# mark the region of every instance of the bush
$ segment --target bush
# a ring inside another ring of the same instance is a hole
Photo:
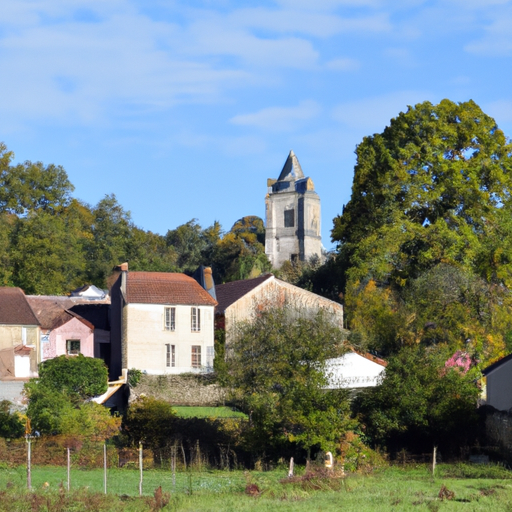
[[[8,400],[2,400],[0,403],[0,437],[7,438],[18,438],[23,436],[25,428],[19,413],[11,411],[12,405]]]

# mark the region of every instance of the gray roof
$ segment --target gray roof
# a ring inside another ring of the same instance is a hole
[[[302,170],[298,159],[292,149],[289,154],[281,172],[279,176],[278,181],[295,181],[301,179],[305,177]]]

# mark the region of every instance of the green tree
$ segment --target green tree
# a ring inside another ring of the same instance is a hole
[[[444,100],[436,106],[426,101],[399,114],[382,133],[365,138],[357,148],[357,160],[351,199],[334,223],[333,240],[339,243],[336,263],[340,271],[345,300],[348,327],[360,333],[373,348],[393,353],[403,345],[424,341],[433,333],[431,326],[436,325],[443,336],[436,336],[439,342],[463,344],[468,334],[484,343],[483,352],[491,359],[502,353],[505,344],[498,331],[510,332],[510,316],[500,304],[509,303],[508,292],[511,282],[512,270],[506,248],[512,239],[510,216],[512,201],[511,145],[493,120],[472,101],[458,104]],[[442,282],[456,284],[458,297],[464,299],[458,305]],[[475,310],[484,306],[483,298],[485,294],[494,297],[484,315],[474,315]],[[421,292],[428,285],[428,308],[421,309]],[[379,333],[377,319],[388,317],[387,327]],[[377,317],[363,307],[373,301]],[[385,307],[379,307],[379,292]],[[448,280],[436,277],[443,272]],[[376,290],[367,286],[375,283]]]
[[[25,216],[28,212],[40,210],[48,212],[53,212],[68,204],[71,198],[71,194],[74,189],[68,178],[67,174],[63,168],[52,164],[45,166],[40,162],[33,163],[28,161],[14,166],[10,165],[14,156],[12,152],[8,152],[6,146],[0,142],[0,212],[12,213]]]
[[[234,233],[239,235],[247,233],[251,233],[256,235],[257,242],[258,242],[264,246],[265,244],[265,228],[263,220],[259,217],[255,216],[245,216],[238,220],[232,227],[230,231]]]
[[[445,364],[452,353],[445,347],[425,347],[405,347],[395,356],[390,358],[382,384],[374,388],[368,388],[362,391],[355,401],[354,407],[364,425],[367,438],[375,444],[395,452],[403,448],[422,453],[436,445],[446,452],[457,453],[459,447],[467,445],[477,433],[476,403],[480,392],[476,384],[478,370],[474,367],[466,373],[460,368],[449,367]]]
[[[7,400],[2,400],[0,403],[0,437],[7,438],[18,438],[23,436],[25,429],[24,425],[19,413],[15,411],[12,411],[12,404]]]
[[[111,436],[119,427],[120,421],[111,419],[110,411],[102,406],[86,402],[91,398],[102,394],[108,389],[108,371],[102,360],[86,357],[81,354],[75,357],[60,356],[43,362],[39,367],[39,378],[30,380],[25,386],[25,393],[29,400],[27,415],[31,420],[32,428],[44,434],[59,434],[93,436],[98,436],[104,439]]]
[[[66,293],[82,284],[85,278],[87,233],[83,232],[83,227],[76,217],[72,207],[66,207],[58,214],[51,214],[45,211],[29,213],[26,217],[17,219],[10,234],[11,246],[10,250],[11,280],[15,285],[20,287],[28,294],[38,294],[61,295]]]
[[[39,378],[29,382],[40,388],[44,388],[59,392],[64,392],[69,396],[78,400],[85,400],[89,398],[103,394],[108,389],[108,370],[104,363],[101,359],[86,357],[81,354],[74,357],[61,356],[42,362],[39,366]]]
[[[170,454],[169,450],[173,440],[171,436],[174,426],[175,414],[170,403],[150,397],[142,396],[130,405],[123,421],[123,432],[128,438],[129,442],[136,445],[141,441],[146,448],[151,449],[156,460],[160,462],[168,458]]]
[[[172,247],[177,255],[177,265],[182,271],[189,272],[193,272],[199,265],[203,263],[203,254],[209,247],[212,242],[211,238],[212,232],[208,231],[209,237],[204,236],[203,231],[196,219],[193,219],[173,230],[169,230],[166,235],[166,239],[167,245]]]
[[[358,277],[369,275],[378,281],[391,280],[400,285],[410,277],[416,277],[422,271],[442,262],[471,266],[480,248],[480,241],[488,235],[488,224],[494,222],[501,208],[510,206],[512,182],[511,167],[511,146],[492,118],[488,116],[472,101],[456,104],[444,99],[439,105],[433,105],[428,102],[419,104],[392,120],[382,134],[366,137],[356,150],[357,158],[351,199],[334,223],[333,240],[340,244],[340,255],[351,276]]]
[[[115,266],[129,259],[130,245],[134,226],[132,222],[130,212],[125,211],[123,207],[119,204],[115,195],[107,195],[93,208],[92,231],[93,236],[89,250],[88,258],[88,271],[89,281],[101,287],[105,286],[107,278]]]
[[[343,390],[325,391],[328,381],[326,373],[326,360],[344,352],[344,334],[321,312],[311,319],[302,312],[286,308],[263,308],[252,321],[239,324],[234,339],[228,346],[228,364],[234,399],[249,416],[253,429],[253,448],[259,450],[274,449],[294,441],[308,452],[315,447],[333,450],[336,442],[347,427],[348,421],[348,400]]]

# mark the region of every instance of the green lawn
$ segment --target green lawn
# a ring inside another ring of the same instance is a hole
[[[174,409],[179,417],[188,418],[194,417],[201,418],[246,418],[247,416],[241,412],[232,410],[230,407],[199,407],[179,406],[175,406]]]
[[[160,485],[170,501],[162,510],[191,511],[273,511],[346,511],[350,512],[387,511],[510,511],[512,507],[512,473],[499,468],[439,465],[437,478],[433,479],[427,466],[385,468],[370,475],[350,475],[343,479],[309,479],[287,483],[285,468],[269,472],[219,471],[197,472],[177,472],[174,486],[171,471],[161,470],[145,471],[143,485],[144,498],[138,498],[139,472],[132,469],[111,469],[108,474],[108,496],[103,496],[103,474],[101,470],[73,470],[71,476],[71,494],[59,490],[60,482],[66,483],[66,468],[33,467],[33,486],[36,493],[25,493],[26,471],[24,467],[0,469],[0,509],[6,512],[28,510],[52,511],[56,510],[139,511],[157,510],[153,496],[154,490]],[[244,491],[247,483],[256,484],[260,492],[258,496],[247,496]],[[449,500],[441,500],[438,493],[443,485],[455,495]]]

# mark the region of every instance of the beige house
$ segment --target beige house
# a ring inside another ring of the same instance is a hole
[[[110,372],[111,378],[117,378],[123,368],[127,369],[134,368],[156,375],[209,371],[213,368],[214,350],[214,309],[216,302],[209,293],[205,290],[191,277],[177,273],[145,272],[129,272],[127,264],[119,266],[117,278],[111,288],[112,317],[111,322],[111,346],[112,350]]]
[[[41,360],[39,337],[39,323],[28,302],[23,291],[19,288],[9,287],[0,287],[0,380],[25,379],[37,376],[37,367]]]
[[[267,307],[291,307],[299,312],[312,316],[321,310],[325,311],[339,328],[343,328],[343,306],[335,302],[303,289],[276,278],[273,274],[266,274],[256,278],[232,282],[216,286],[216,293],[218,304],[216,308],[216,328],[225,329],[226,335],[226,342],[228,342],[234,325],[238,322],[248,320],[260,309]]]

